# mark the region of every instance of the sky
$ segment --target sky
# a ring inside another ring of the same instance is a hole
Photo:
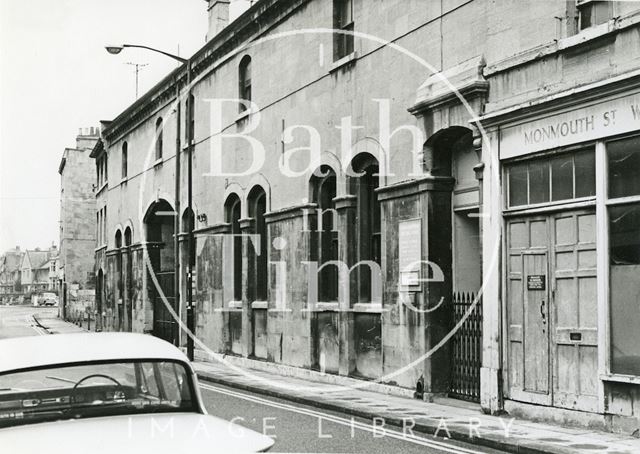
[[[48,247],[53,243],[59,245],[59,212],[60,178],[58,167],[65,147],[74,147],[79,127],[98,126],[100,120],[111,120],[135,100],[135,68],[125,63],[149,64],[140,71],[140,94],[144,93],[179,64],[168,57],[137,49],[126,49],[117,56],[107,54],[104,45],[125,43],[146,45],[187,57],[204,45],[207,28],[207,1],[200,0],[0,0],[0,253],[16,246],[23,248]]]

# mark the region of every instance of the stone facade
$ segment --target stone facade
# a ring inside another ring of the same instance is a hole
[[[99,128],[95,127],[81,128],[74,148],[65,148],[58,171],[61,179],[60,220],[60,272],[64,294],[60,296],[64,315],[66,316],[65,304],[68,302],[71,307],[76,305],[72,300],[76,301],[79,290],[90,290],[94,288],[94,253],[96,238],[95,209],[95,198],[94,194],[96,174],[95,164],[90,154],[98,139]]]
[[[190,59],[194,110],[187,109],[187,67],[180,67],[103,129],[102,144],[93,154],[109,179],[97,192],[98,214],[104,234],[95,257],[101,302],[112,329],[147,330],[184,346],[186,335],[170,323],[170,308],[186,321],[187,193],[188,133],[193,127],[193,216],[195,228],[195,329],[200,348],[326,372],[377,380],[415,390],[423,396],[458,393],[451,385],[460,374],[456,328],[467,322],[456,316],[461,294],[482,305],[481,342],[479,377],[461,377],[479,381],[479,399],[485,411],[532,411],[529,404],[544,405],[544,417],[588,418],[612,429],[633,425],[638,377],[607,379],[605,312],[598,308],[598,372],[586,377],[597,391],[596,407],[588,410],[551,397],[536,402],[535,394],[506,388],[517,353],[509,350],[510,295],[506,292],[509,268],[505,251],[511,247],[503,233],[515,215],[533,217],[537,208],[574,212],[576,205],[543,206],[515,213],[505,207],[504,171],[519,152],[501,141],[502,126],[570,105],[563,97],[588,105],[599,92],[630,89],[637,83],[638,7],[632,3],[612,2],[611,20],[591,27],[573,2],[545,1],[527,2],[401,1],[369,2],[354,0],[345,26],[362,34],[351,41],[318,28],[332,29],[341,19],[332,0],[261,0],[221,31],[218,13],[208,43]],[[319,290],[310,285],[315,276],[309,263],[334,261],[351,268],[364,261],[380,265],[380,286],[367,284],[371,272],[358,268],[350,274],[326,272]],[[256,257],[256,243],[246,237],[231,241],[228,234],[253,234],[265,244],[266,264]],[[606,267],[598,271],[599,308],[607,306]],[[309,153],[298,150],[317,139],[321,157],[311,165]],[[234,99],[243,96],[256,104],[246,109],[232,102],[217,105],[215,99]],[[254,164],[256,143],[262,144],[265,159],[253,171],[244,172]],[[328,228],[318,210],[330,210],[333,228]],[[605,248],[606,228],[598,229],[598,250]],[[556,381],[546,394],[566,392]],[[180,109],[175,110],[176,91],[180,90]],[[596,201],[587,196],[581,208]],[[176,166],[181,163],[176,192]],[[547,337],[560,346],[557,335]]]

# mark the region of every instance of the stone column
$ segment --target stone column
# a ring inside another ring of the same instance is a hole
[[[453,179],[449,177],[427,177],[421,183],[421,195],[423,227],[423,260],[428,261],[431,267],[441,269],[443,280],[438,279],[433,268],[433,278],[428,278],[430,271],[423,267],[422,279],[428,279],[423,283],[422,300],[425,328],[425,352],[433,349],[450,333],[452,309],[452,249],[451,194],[453,187]],[[424,362],[424,390],[426,400],[431,395],[447,393],[449,388],[450,364],[450,341],[437,348]]]
[[[254,245],[249,237],[243,235],[242,242],[242,345],[243,357],[253,356],[253,331],[251,301],[252,299],[252,290],[255,286],[255,258]],[[239,220],[239,225],[241,234],[246,235],[251,235],[255,233],[255,218],[245,218]]]

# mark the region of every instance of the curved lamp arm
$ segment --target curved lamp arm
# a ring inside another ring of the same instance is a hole
[[[164,55],[174,59],[182,63],[186,63],[187,59],[162,51],[157,49],[142,45],[123,44],[122,47],[125,48],[141,48],[156,52]]]
[[[124,44],[120,46],[109,45],[104,48],[111,54],[119,54],[123,48],[140,48],[152,51],[169,57],[182,63],[187,63],[188,60],[178,56],[150,47],[142,45]]]

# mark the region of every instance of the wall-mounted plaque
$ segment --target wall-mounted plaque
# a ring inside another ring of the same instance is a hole
[[[542,290],[540,291],[546,290],[546,275],[527,275],[527,290]]]
[[[399,247],[398,254],[400,285],[404,287],[419,287],[421,276],[421,254],[422,250],[421,243],[422,236],[421,219],[412,219],[398,222],[398,243]]]

